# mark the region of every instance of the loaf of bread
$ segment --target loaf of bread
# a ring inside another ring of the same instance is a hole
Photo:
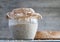
[[[40,31],[39,33],[38,31],[35,37],[35,39],[48,39],[46,38],[51,39],[60,39],[60,31],[52,31],[54,32],[50,31]]]

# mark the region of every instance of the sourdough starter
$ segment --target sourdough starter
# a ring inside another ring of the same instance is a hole
[[[31,23],[25,22],[21,23],[23,22],[20,23],[14,20],[9,20],[9,27],[11,31],[14,38],[15,39],[34,39],[38,26],[38,24],[36,23]]]
[[[34,39],[35,36],[37,31],[38,25],[38,19],[41,19],[42,16],[38,13],[37,13],[31,8],[16,8],[18,9],[13,9],[12,11],[7,13],[9,25],[10,30],[15,40],[16,39]]]

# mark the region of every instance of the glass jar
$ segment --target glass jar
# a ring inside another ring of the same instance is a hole
[[[29,8],[19,8],[12,11],[13,12],[8,12],[7,15],[9,17],[8,20],[10,31],[11,31],[14,38],[15,39],[34,39],[35,36],[37,31],[38,25],[38,19],[42,17],[41,16],[39,13],[35,13],[35,11],[33,9]]]
[[[11,30],[14,38],[15,39],[34,39],[35,36],[37,31],[38,25],[38,20],[36,19],[32,19],[29,21],[23,21],[19,20],[19,21],[15,19],[9,19],[9,24],[10,32]]]

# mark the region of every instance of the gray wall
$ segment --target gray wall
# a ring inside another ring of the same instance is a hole
[[[53,31],[60,31],[60,0],[0,0],[0,36],[1,38],[8,37],[8,38],[11,37],[8,26],[8,23],[5,17],[7,12],[8,12],[16,8],[24,7],[33,8],[35,11],[40,13],[43,17],[43,19],[41,20],[39,20],[39,26],[38,31],[45,31],[43,30],[47,31],[45,30],[50,31],[48,30]],[[10,36],[9,37],[9,35],[10,35]]]

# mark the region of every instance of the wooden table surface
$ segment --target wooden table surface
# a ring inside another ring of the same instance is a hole
[[[54,32],[51,32],[51,34],[52,36],[55,36],[52,38],[52,37],[49,37],[49,35],[48,36],[42,32],[39,31],[36,33],[35,40],[60,40],[60,31],[54,31]],[[58,37],[56,37],[57,35]],[[49,33],[49,32],[48,32]],[[56,37],[56,38],[55,37]],[[58,37],[59,37],[59,38]]]

